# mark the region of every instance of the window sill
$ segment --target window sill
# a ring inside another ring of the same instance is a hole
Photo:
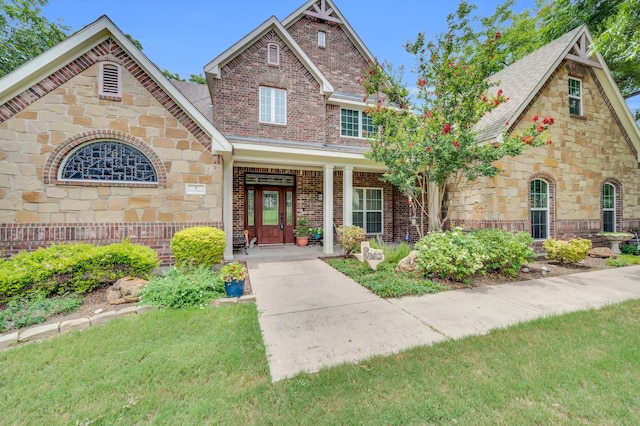
[[[149,188],[156,188],[160,187],[160,182],[115,182],[99,180],[93,181],[87,180],[83,181],[77,180],[78,181],[70,180],[62,180],[56,179],[53,183],[60,186],[72,186],[95,187],[126,187]]]
[[[262,125],[273,126],[282,127],[286,127],[287,125],[285,122],[284,124],[269,122],[265,122],[259,121],[259,124]]]
[[[584,120],[588,119],[585,117],[587,116],[582,115],[572,114],[570,112],[570,117],[573,118]]]

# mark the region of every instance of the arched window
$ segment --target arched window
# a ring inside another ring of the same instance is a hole
[[[549,235],[549,185],[545,180],[539,179],[535,179],[530,182],[530,209],[531,229],[532,237],[536,240],[548,239]]]
[[[136,148],[125,143],[114,141],[96,141],[79,146],[67,156],[59,170],[59,179],[71,181],[94,181],[127,182],[158,183],[158,179],[156,171],[148,157]]]
[[[614,185],[610,183],[605,183],[602,188],[602,207],[603,229],[604,232],[616,232],[616,189]]]

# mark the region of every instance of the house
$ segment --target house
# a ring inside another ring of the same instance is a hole
[[[104,244],[118,242],[124,238],[156,248],[164,264],[170,261],[169,241],[174,232],[184,227],[198,225],[223,227],[223,164],[231,157],[232,147],[224,137],[107,17],[103,16],[56,46],[0,79],[0,249],[7,255],[59,242],[84,242]]]
[[[499,141],[504,123],[509,123],[509,132],[529,126],[533,116],[552,116],[556,124],[550,127],[551,145],[530,149],[520,156],[503,159],[498,166],[504,171],[493,178],[482,178],[464,186],[452,201],[451,225],[472,228],[494,227],[529,232],[538,242],[548,238],[567,239],[572,237],[589,238],[600,244],[596,234],[601,231],[626,231],[640,228],[640,208],[638,187],[640,183],[640,131],[601,55],[588,52],[593,38],[584,24],[494,75],[492,79],[510,100],[494,110],[479,123],[482,141]]]
[[[206,85],[169,81],[106,16],[101,18],[0,80],[0,246],[6,255],[56,242],[112,243],[125,238],[157,249],[164,265],[171,262],[169,243],[175,231],[198,224],[223,228],[227,235],[226,259],[233,258],[232,241],[246,230],[260,245],[293,243],[295,222],[304,215],[312,226],[325,228],[324,253],[333,254],[334,226],[355,224],[363,227],[368,235],[379,235],[386,241],[401,241],[411,233],[408,200],[381,178],[384,167],[365,158],[368,136],[375,134],[358,81],[374,58],[332,0],[309,0],[283,20],[271,17],[205,65]],[[640,226],[637,189],[640,134],[601,56],[587,54],[591,37],[586,27],[580,27],[494,76],[511,100],[493,111],[482,124],[485,140],[498,140],[500,127],[508,120],[513,130],[524,127],[533,114],[554,116],[553,145],[501,161],[502,175],[468,184],[452,201],[452,224],[468,227],[496,227],[533,232],[534,238],[591,236],[603,229],[620,230]]]

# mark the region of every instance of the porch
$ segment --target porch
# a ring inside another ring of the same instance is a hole
[[[293,244],[278,244],[276,245],[259,245],[247,249],[247,254],[242,250],[235,250],[233,254],[233,260],[237,261],[264,262],[275,262],[307,260],[340,255],[341,251],[340,247],[335,244],[333,254],[325,254],[321,244],[310,245],[303,247]]]

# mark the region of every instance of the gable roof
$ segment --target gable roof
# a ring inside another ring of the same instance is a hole
[[[171,80],[171,81],[177,88],[209,121],[213,122],[213,111],[210,93],[206,84],[201,84],[190,82]]]
[[[310,16],[340,24],[351,41],[364,57],[373,61],[375,58],[348,22],[332,0],[309,0],[297,9],[281,22],[285,28],[288,28],[304,16]]]
[[[0,79],[0,106],[6,103],[27,90],[37,85],[53,73],[72,62],[106,40],[113,39],[160,88],[189,117],[211,138],[212,145],[211,150],[226,153],[232,151],[232,146],[226,139],[200,111],[195,107],[129,39],[107,16],[104,15],[50,49],[19,67]]]
[[[215,78],[221,78],[221,68],[262,37],[268,32],[272,30],[276,32],[320,85],[320,92],[328,96],[334,92],[334,88],[320,70],[316,66],[278,20],[274,15],[244,37],[207,64],[204,68],[205,74],[212,76]]]
[[[476,127],[480,131],[479,136],[480,141],[500,140],[503,127],[508,122],[513,127],[518,120],[565,58],[580,63],[592,68],[599,80],[621,123],[628,135],[636,153],[640,153],[640,131],[615,82],[604,60],[600,54],[589,55],[588,48],[594,41],[586,25],[581,25],[490,77],[489,80],[500,84],[490,89],[494,94],[498,89],[502,89],[509,100],[493,110],[479,121]]]

